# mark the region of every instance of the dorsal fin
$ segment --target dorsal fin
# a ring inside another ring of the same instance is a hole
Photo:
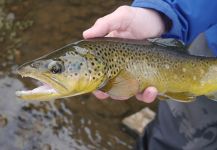
[[[174,50],[185,53],[189,54],[189,53],[186,46],[185,47],[184,43],[179,40],[170,38],[162,39],[164,38],[155,38],[151,39],[147,39],[154,44],[161,46],[168,48],[166,49]]]

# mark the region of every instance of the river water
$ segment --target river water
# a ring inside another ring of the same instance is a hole
[[[110,0],[106,1],[102,0],[16,0],[0,0],[0,150],[93,150],[97,149],[102,150],[124,150],[133,149],[136,140],[121,123],[122,119],[146,106],[145,104],[132,99],[125,101],[115,101],[110,99],[102,101],[98,100],[91,94],[64,99],[61,99],[49,102],[28,102],[18,99],[14,94],[16,90],[34,88],[38,83],[31,79],[23,79],[16,75],[16,69],[18,65],[36,58],[74,41],[82,39],[82,31],[86,29],[92,25],[96,19],[116,9],[119,5],[130,4],[130,1],[122,0]]]

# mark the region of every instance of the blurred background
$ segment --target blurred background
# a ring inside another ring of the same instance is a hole
[[[29,61],[41,56],[65,45],[82,39],[82,32],[93,24],[97,18],[101,17],[111,12],[121,5],[131,4],[131,0],[90,0],[10,0],[0,0],[0,150],[93,150],[97,149],[104,150],[122,150],[133,149],[136,139],[120,122],[123,118],[138,111],[147,105],[136,100],[132,99],[125,101],[115,101],[110,99],[102,101],[98,100],[91,94],[64,99],[60,99],[50,102],[25,102],[15,97],[15,90],[34,88],[38,83],[31,79],[23,79],[16,75],[16,67],[24,62]],[[155,109],[155,104],[148,105],[151,109]]]

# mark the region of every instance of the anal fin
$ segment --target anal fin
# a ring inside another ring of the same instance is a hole
[[[196,96],[188,92],[173,92],[175,93],[171,92],[167,92],[163,94],[159,94],[158,98],[161,100],[169,99],[181,102],[191,102],[195,100],[196,98]]]

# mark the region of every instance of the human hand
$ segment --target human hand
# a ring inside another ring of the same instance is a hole
[[[83,36],[85,39],[90,38],[107,36],[110,37],[115,37],[133,39],[144,39],[153,37],[157,37],[164,33],[165,32],[165,28],[164,23],[161,17],[158,12],[155,11],[150,9],[138,8],[127,6],[121,6],[112,13],[103,17],[98,19],[92,27],[87,30],[83,32]],[[145,89],[143,93],[138,93],[136,96],[137,99],[148,103],[152,102],[156,98],[157,94],[158,93],[156,88],[154,87],[149,87]],[[102,99],[108,98],[110,96],[109,95],[101,91],[95,91],[94,94],[97,98]]]

